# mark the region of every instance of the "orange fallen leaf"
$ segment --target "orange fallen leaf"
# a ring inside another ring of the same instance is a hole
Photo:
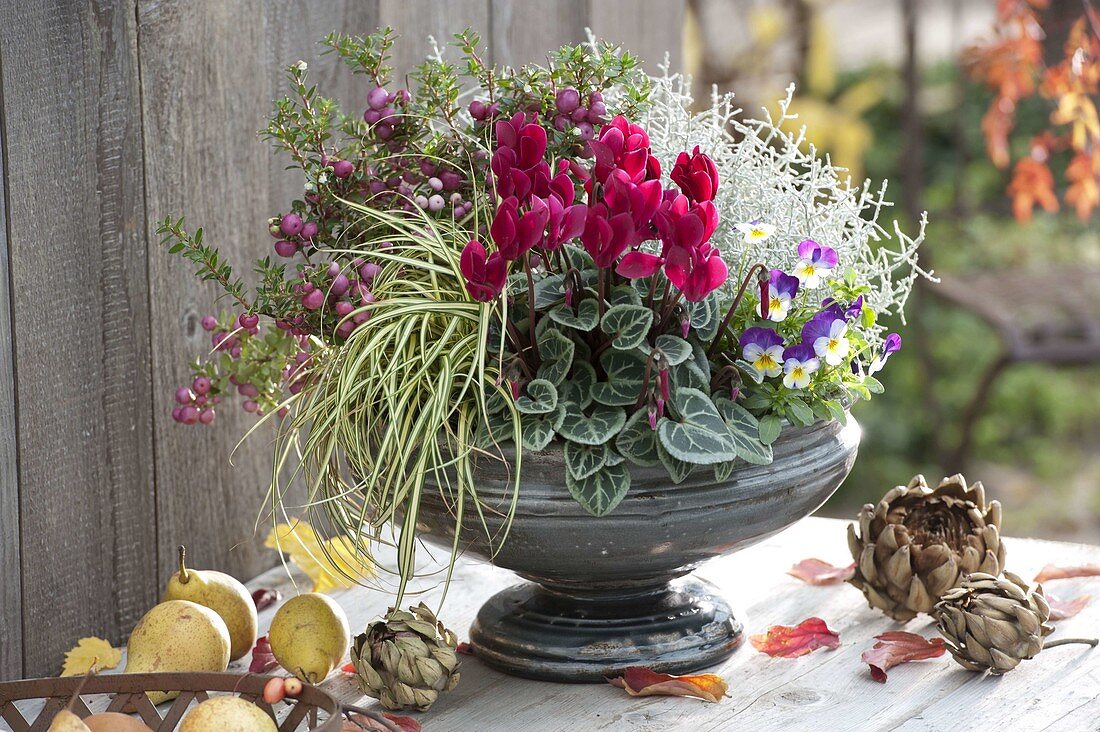
[[[1061,567],[1052,564],[1048,564],[1035,576],[1034,582],[1039,583],[1046,582],[1050,580],[1083,577],[1100,576],[1100,565],[1086,565],[1066,567]]]
[[[822,560],[814,558],[808,558],[800,561],[788,570],[788,574],[809,584],[817,586],[841,583],[851,577],[854,571],[855,562],[845,567],[836,567]]]
[[[877,641],[871,649],[863,652],[861,659],[870,666],[871,678],[883,684],[887,679],[886,671],[894,666],[911,661],[940,657],[945,653],[945,642],[943,638],[927,639],[920,635],[902,631],[891,631],[875,636]]]
[[[349,662],[341,667],[341,671],[345,673],[352,674],[358,673],[354,662]]]
[[[1053,621],[1058,621],[1067,619],[1076,615],[1090,603],[1091,599],[1091,595],[1081,595],[1068,600],[1062,600],[1048,593],[1045,598],[1050,608],[1050,614],[1049,619]]]
[[[774,657],[794,658],[807,654],[819,648],[836,649],[839,645],[839,634],[829,629],[823,619],[812,617],[793,627],[779,625],[768,628],[766,634],[752,635],[749,640],[757,650]]]
[[[476,655],[474,650],[470,643],[466,642],[460,642],[455,649],[456,653],[463,655],[473,656]]]
[[[421,726],[417,720],[407,716],[401,716],[388,713],[379,714],[372,711],[372,716],[356,713],[349,714],[348,719],[344,721],[341,728],[342,732],[390,732],[395,724],[403,732],[421,732]],[[388,723],[378,718],[379,716],[385,719]]]
[[[660,695],[692,697],[716,703],[727,694],[728,686],[722,678],[713,674],[707,674],[676,676],[656,672],[644,667],[630,667],[625,669],[622,676],[608,679],[609,683],[624,689],[630,696],[645,696]]]

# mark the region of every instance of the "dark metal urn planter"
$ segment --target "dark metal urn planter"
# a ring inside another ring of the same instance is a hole
[[[479,659],[504,672],[537,679],[572,682],[598,682],[628,666],[639,665],[677,675],[716,664],[732,654],[742,640],[742,626],[713,585],[687,575],[705,561],[737,551],[778,532],[815,511],[842,484],[855,459],[860,436],[859,425],[850,417],[846,425],[824,421],[805,428],[786,427],[773,446],[774,462],[765,466],[742,464],[725,481],[717,482],[710,467],[699,468],[676,486],[661,467],[631,469],[631,491],[611,514],[596,519],[575,502],[563,484],[565,468],[560,446],[523,455],[521,491],[514,519],[503,546],[493,556],[478,517],[469,509],[464,517],[463,540],[467,552],[531,580],[494,595],[480,610],[469,635]],[[428,538],[451,547],[455,519],[438,493],[429,491],[423,496],[419,523]],[[511,487],[507,466],[488,457],[477,464],[477,494],[488,506],[505,506]],[[487,512],[484,517],[494,534],[502,527],[502,517]]]

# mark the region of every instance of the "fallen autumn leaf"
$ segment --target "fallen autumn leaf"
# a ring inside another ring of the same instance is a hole
[[[724,697],[728,689],[726,682],[719,676],[711,674],[676,676],[656,672],[644,667],[630,667],[625,669],[622,676],[608,679],[609,683],[624,689],[630,696],[649,696],[658,695],[690,697],[716,703]]]
[[[774,657],[794,658],[807,654],[819,648],[836,649],[839,645],[839,634],[829,629],[823,619],[811,617],[792,627],[779,625],[770,627],[765,634],[749,636],[751,643],[757,650]]]
[[[855,566],[855,562],[845,567],[836,567],[822,560],[814,558],[802,560],[791,567],[787,574],[815,586],[829,585],[841,583],[852,576]]]
[[[871,649],[863,652],[861,659],[870,666],[871,678],[881,683],[885,683],[887,679],[886,671],[894,666],[911,661],[940,657],[945,653],[945,640],[940,638],[927,639],[920,635],[902,631],[891,631],[875,636],[877,641]]]

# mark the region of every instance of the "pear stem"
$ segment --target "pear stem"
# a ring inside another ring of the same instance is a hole
[[[1078,643],[1086,644],[1093,647],[1098,646],[1098,639],[1094,638],[1064,638],[1044,643],[1044,649],[1047,649],[1062,645]]]
[[[186,584],[190,578],[185,563],[186,553],[186,549],[184,545],[178,545],[179,569],[179,582],[182,584]]]

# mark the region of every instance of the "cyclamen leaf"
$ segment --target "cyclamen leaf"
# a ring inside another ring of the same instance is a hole
[[[657,450],[658,444],[656,432],[650,428],[645,410],[638,410],[631,415],[616,438],[615,446],[626,459],[639,466],[654,466],[660,464],[661,460]]]
[[[1078,596],[1069,600],[1062,600],[1050,593],[1046,593],[1045,598],[1050,609],[1050,614],[1049,619],[1052,621],[1060,621],[1075,616],[1089,604],[1092,598],[1087,594]]]
[[[665,356],[670,366],[676,366],[684,362],[693,355],[691,344],[686,340],[677,336],[669,334],[662,334],[657,337],[655,343],[655,349],[659,349]]]
[[[1064,579],[1082,577],[1100,576],[1100,565],[1086,565],[1066,567],[1062,567],[1051,564],[1047,564],[1034,578],[1034,582],[1039,583],[1057,579]]]
[[[592,398],[599,403],[611,406],[629,406],[636,403],[642,388],[644,378],[645,360],[635,352],[609,350],[600,357],[600,362],[607,376],[607,380],[593,385],[591,391]]]
[[[578,503],[594,516],[603,516],[611,512],[624,498],[630,487],[630,475],[624,464],[613,466],[605,466],[594,474],[582,479],[574,479],[567,470],[565,478],[566,487]]]
[[[95,637],[86,637],[80,639],[76,645],[65,654],[61,672],[61,677],[86,675],[90,670],[102,671],[115,668],[120,664],[122,657],[122,651],[113,647],[108,641]]]
[[[600,325],[602,330],[612,338],[612,347],[619,350],[630,350],[638,347],[645,341],[649,330],[653,323],[653,310],[639,305],[622,304],[613,306],[606,311]]]
[[[723,482],[729,479],[730,476],[739,463],[738,459],[721,463],[715,464],[714,469],[714,477],[716,482]]]
[[[768,414],[761,419],[759,425],[759,437],[761,442],[766,445],[771,445],[779,436],[782,430],[782,426],[780,418],[773,414]]]
[[[267,635],[258,638],[252,650],[251,658],[249,669],[249,673],[263,673],[279,665],[274,657]]]
[[[572,363],[575,349],[575,343],[559,331],[553,328],[548,328],[538,339],[538,348],[542,363],[538,371],[538,376],[549,381],[555,385],[560,385],[569,371]]]
[[[622,304],[641,305],[642,301],[640,295],[633,285],[628,284],[618,286],[611,289],[609,293],[608,300],[612,306]]]
[[[875,636],[877,641],[872,648],[862,653],[861,660],[870,666],[871,678],[878,682],[885,683],[887,679],[886,671],[893,667],[906,662],[941,657],[946,651],[944,638],[927,639],[920,635],[902,631],[891,631]]]
[[[678,459],[669,454],[658,439],[656,442],[657,451],[660,462],[665,468],[674,484],[681,484],[696,466],[692,464]]]
[[[718,293],[712,293],[701,301],[689,304],[690,324],[695,331],[699,339],[706,342],[712,341],[717,335],[718,327],[722,321],[719,315]]]
[[[801,560],[786,573],[809,584],[818,586],[838,584],[852,577],[856,565],[853,563],[845,567],[836,567],[822,560],[814,558]]]
[[[738,456],[730,431],[716,408],[707,395],[695,389],[680,387],[674,393],[671,400],[679,419],[662,418],[658,425],[658,435],[662,445],[673,457],[694,464],[712,464],[732,460]]]
[[[558,425],[560,425],[565,413],[564,407],[559,403],[552,412],[545,414],[527,414],[521,421],[521,441],[523,448],[537,452],[546,448],[552,440]]]
[[[570,377],[559,386],[558,393],[560,402],[570,401],[583,408],[587,408],[593,400],[592,391],[597,379],[596,371],[593,365],[587,361],[574,360]]]
[[[556,408],[558,400],[558,393],[554,384],[545,379],[535,379],[527,384],[525,394],[520,396],[516,401],[517,410],[525,414],[544,414],[552,412]]]
[[[609,450],[606,444],[593,446],[566,441],[563,452],[565,463],[570,475],[576,480],[580,480],[593,474],[604,466],[607,461]]]
[[[602,405],[596,405],[590,409],[590,414],[586,414],[576,405],[567,403],[564,417],[557,429],[565,439],[587,445],[597,445],[605,443],[617,434],[622,428],[626,419],[624,409]]]
[[[812,616],[796,626],[771,626],[766,633],[750,636],[750,641],[757,650],[774,657],[794,658],[807,654],[819,648],[836,649],[839,645],[839,634],[829,629],[824,620]]]
[[[563,276],[559,274],[552,274],[537,280],[534,285],[535,301],[534,303],[536,310],[545,310],[564,298],[563,282],[564,280]]]
[[[760,431],[759,422],[747,409],[727,398],[719,398],[715,402],[733,440],[735,449],[739,457],[752,464],[765,465],[772,463],[773,453],[771,447],[763,443],[759,437]]]
[[[556,323],[585,332],[593,330],[599,324],[598,306],[596,300],[587,298],[578,302],[576,314],[569,306],[562,304],[549,310],[547,314]]]
[[[645,667],[629,667],[623,671],[623,676],[608,679],[609,683],[623,689],[631,696],[651,696],[658,695],[691,697],[714,703],[718,702],[727,695],[728,686],[722,678],[714,674],[705,674],[678,676],[655,672]]]

